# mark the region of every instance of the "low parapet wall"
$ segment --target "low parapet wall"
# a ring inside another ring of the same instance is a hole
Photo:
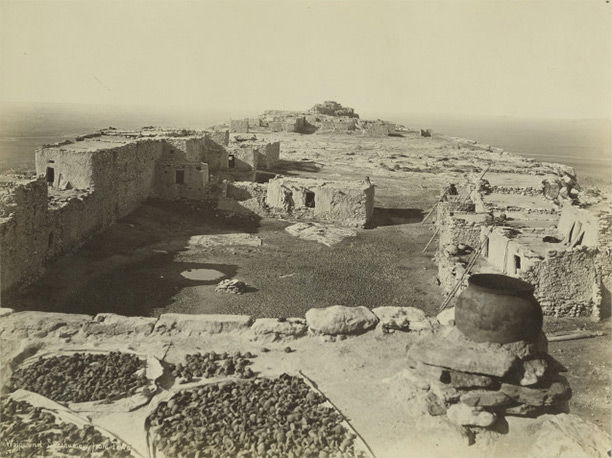
[[[411,307],[380,307],[370,310],[365,307],[335,306],[309,309],[304,318],[255,318],[248,315],[204,314],[191,314],[169,313],[155,317],[125,316],[109,313],[102,313],[95,316],[88,315],[30,311],[16,312],[9,308],[0,308],[0,338],[39,338],[50,337],[65,338],[79,335],[83,337],[101,335],[111,336],[124,335],[132,337],[141,336],[197,337],[205,335],[225,333],[248,333],[257,338],[269,338],[273,340],[302,337],[308,334],[323,336],[327,339],[342,338],[349,335],[356,335],[375,330],[386,333],[398,331],[432,331],[440,325],[437,319],[427,317],[422,310]]]

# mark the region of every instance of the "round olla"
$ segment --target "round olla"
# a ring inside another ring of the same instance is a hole
[[[474,341],[479,342],[507,343],[522,340],[533,340],[541,333],[543,320],[541,307],[533,295],[533,286],[521,280],[503,275],[495,274],[476,274],[469,277],[468,282],[468,287],[459,295],[455,309],[455,323],[457,327],[465,336]]]

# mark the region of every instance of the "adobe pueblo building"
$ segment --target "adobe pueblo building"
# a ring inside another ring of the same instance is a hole
[[[194,450],[212,456],[306,456],[386,457],[411,456],[472,456],[478,458],[528,456],[607,456],[611,439],[595,425],[609,425],[609,344],[592,338],[570,343],[570,351],[561,350],[554,326],[589,326],[587,331],[605,329],[610,324],[544,318],[548,316],[604,318],[611,280],[610,211],[604,198],[580,189],[571,168],[529,160],[477,142],[360,118],[353,109],[328,101],[301,112],[272,111],[205,131],[146,127],[138,130],[106,129],[37,150],[35,176],[0,178],[1,309],[0,316],[0,407],[10,425],[0,455],[14,455],[5,448],[27,436],[62,442],[76,434],[74,425],[58,428],[64,415],[84,426],[81,437],[97,432],[134,455],[192,456]],[[451,182],[436,208],[434,227],[423,225],[424,212]],[[439,237],[435,259],[426,250]],[[93,243],[61,261],[91,238]]]
[[[273,172],[280,160],[280,141],[270,142],[255,136],[229,135],[228,131],[201,131],[149,128],[138,130],[121,130],[109,128],[68,141],[38,148],[35,157],[37,179],[8,180],[1,187],[2,219],[0,223],[0,247],[3,254],[0,291],[4,292],[34,282],[42,273],[46,264],[61,255],[76,250],[87,240],[135,210],[148,199],[205,201],[221,207],[229,201],[236,210],[256,213],[265,216],[329,222],[345,226],[367,227],[372,217],[374,201],[374,187],[357,182],[288,178],[278,177],[269,183],[256,183],[254,179],[262,173],[266,181],[278,175]]]
[[[439,278],[442,286],[453,299],[467,284],[466,268],[471,272],[501,273],[525,280],[536,288],[534,294],[546,314],[561,317],[589,316],[598,321],[610,297],[612,254],[610,249],[609,230],[612,219],[611,209],[602,203],[589,204],[577,202],[578,186],[574,177],[566,170],[561,179],[551,175],[522,175],[516,172],[513,183],[499,173],[492,173],[478,183],[472,183],[464,192],[464,197],[448,196],[437,207],[437,223],[440,235],[438,252]],[[556,193],[551,194],[551,182],[556,182]]]
[[[345,107],[333,100],[314,105],[310,110],[300,111],[268,110],[258,117],[230,120],[228,127],[230,132],[235,133],[280,132],[293,132],[306,134],[319,133],[331,133],[354,134],[369,137],[382,137],[400,135],[398,127],[393,123],[380,120],[362,120],[353,108]]]

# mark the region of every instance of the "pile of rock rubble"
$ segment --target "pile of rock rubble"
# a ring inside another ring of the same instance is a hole
[[[547,353],[547,342],[543,333],[533,341],[518,341],[506,344],[473,341],[465,337],[455,326],[446,326],[437,333],[426,335],[408,348],[409,367],[401,374],[405,381],[416,388],[414,395],[430,415],[446,415],[451,422],[461,426],[494,428],[505,415],[530,416],[564,411],[568,400],[571,396],[571,390],[566,379],[558,373],[566,370]]]

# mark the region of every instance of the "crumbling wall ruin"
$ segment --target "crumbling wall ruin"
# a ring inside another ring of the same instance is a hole
[[[249,131],[249,120],[247,119],[240,119],[238,120],[230,120],[230,122],[229,131],[233,133],[248,133]]]
[[[280,156],[280,141],[269,143],[260,143],[246,142],[229,148],[228,152],[229,162],[229,168],[240,171],[263,170],[270,170],[278,163]]]

